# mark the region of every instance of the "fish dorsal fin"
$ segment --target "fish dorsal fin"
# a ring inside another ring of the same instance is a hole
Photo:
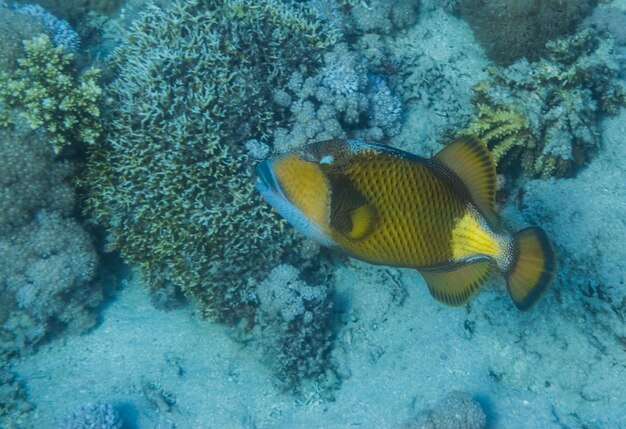
[[[464,263],[453,268],[445,270],[428,271],[424,270],[420,271],[429,288],[431,295],[437,300],[451,306],[463,306],[469,299],[482,285],[488,278],[492,270],[492,263],[488,260],[479,260],[477,261]]]
[[[353,240],[359,240],[367,236],[374,228],[378,219],[378,213],[374,206],[359,192],[345,176],[335,176],[330,178],[332,192],[331,201],[330,225],[336,231]]]
[[[454,140],[434,156],[434,159],[456,175],[467,188],[474,203],[487,219],[496,223],[497,218],[495,211],[496,176],[495,164],[486,144],[476,137],[464,136]]]

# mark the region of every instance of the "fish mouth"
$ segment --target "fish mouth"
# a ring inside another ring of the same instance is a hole
[[[260,163],[256,167],[257,179],[255,183],[255,188],[263,195],[269,192],[282,196],[283,194],[278,183],[274,174],[269,159]]]

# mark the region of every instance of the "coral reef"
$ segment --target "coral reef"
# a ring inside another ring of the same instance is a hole
[[[257,337],[280,386],[285,389],[298,389],[303,380],[320,376],[330,367],[330,353],[332,346],[332,333],[330,327],[330,314],[332,307],[328,287],[321,285],[312,286],[299,278],[300,272],[291,265],[282,264],[273,269],[266,280],[260,284],[257,290],[258,307],[257,318]]]
[[[0,71],[11,72],[17,68],[16,58],[23,57],[23,40],[31,38],[36,34],[44,33],[45,29],[40,21],[31,16],[18,12],[12,8],[6,6],[0,2]]]
[[[81,405],[74,409],[66,415],[62,417],[56,426],[59,429],[122,429],[124,423],[119,415],[113,406],[106,402],[98,402],[96,403],[88,403]]]
[[[171,283],[199,301],[205,316],[233,323],[255,311],[249,298],[255,279],[261,279],[279,262],[288,246],[292,252],[298,240],[285,232],[284,224],[261,203],[252,186],[252,169],[243,143],[251,139],[263,140],[282,118],[281,97],[273,89],[282,87],[295,69],[305,73],[319,65],[322,54],[336,40],[337,32],[317,21],[312,12],[300,5],[273,0],[230,0],[215,2],[210,8],[202,1],[173,2],[166,8],[150,5],[130,31],[126,41],[111,57],[116,77],[106,90],[106,96],[112,100],[106,141],[92,148],[86,174],[81,181],[88,191],[87,211],[109,231],[111,250],[118,249],[127,261],[141,265],[151,288],[161,288]]]
[[[532,134],[528,119],[511,105],[500,103],[485,104],[477,101],[476,110],[476,118],[468,127],[460,132],[461,135],[480,136],[490,149],[495,163],[500,171],[510,166],[517,158],[521,159],[522,165],[527,166],[529,172],[534,172],[534,163],[536,156],[535,152],[539,146]],[[476,93],[479,98],[489,88],[486,80],[475,86]]]
[[[80,39],[78,35],[72,28],[67,21],[57,18],[39,5],[33,4],[26,4],[22,5],[18,4],[16,8],[17,11],[31,16],[39,21],[50,37],[52,43],[56,46],[62,46],[66,52],[75,52],[78,48],[80,44]]]
[[[93,144],[99,138],[101,130],[99,105],[101,90],[97,83],[99,71],[94,69],[85,71],[79,78],[74,77],[73,64],[73,55],[65,52],[63,46],[53,47],[48,35],[42,35],[24,42],[25,57],[18,60],[19,69],[12,73],[0,72],[0,108],[2,102],[9,108],[19,109],[19,114],[27,119],[32,129],[42,129],[57,155],[68,145],[79,143]],[[0,125],[7,125],[11,120],[10,110],[0,111]]]
[[[74,192],[68,180],[73,168],[67,163],[55,161],[52,149],[47,142],[31,132],[1,131],[0,139],[0,297],[0,355],[3,359],[28,352],[48,335],[61,332],[78,333],[92,327],[96,321],[95,309],[103,301],[103,289],[95,280],[98,259],[89,236],[71,216],[74,209]]]
[[[351,22],[350,31],[356,33],[370,33],[387,34],[409,26],[415,23],[417,19],[419,4],[419,0],[369,0],[365,1],[347,0],[341,0],[347,5],[350,15]]]
[[[486,426],[486,416],[479,403],[472,399],[470,395],[464,392],[455,391],[438,401],[432,409],[426,409],[405,425],[405,429],[484,429]]]
[[[83,18],[90,12],[95,11],[99,13],[111,13],[117,9],[125,3],[129,3],[138,2],[145,3],[145,0],[57,0],[38,0],[37,4],[56,16],[68,21],[74,23]],[[32,0],[20,0],[19,3],[32,3]]]
[[[481,43],[487,54],[491,59],[501,65],[508,65],[524,57],[531,61],[537,61],[545,51],[545,46],[548,41],[566,34],[574,29],[575,25],[594,9],[595,0],[531,0],[527,1],[507,0],[486,1],[482,0],[459,0],[459,7],[460,13],[471,25],[477,38]]]
[[[626,102],[626,89],[618,82],[619,66],[614,53],[612,40],[598,36],[593,30],[586,29],[573,36],[548,43],[546,58],[534,64],[521,60],[507,68],[490,67],[490,78],[476,85],[474,101],[478,115],[466,131],[484,138],[493,152],[501,170],[519,160],[525,173],[532,177],[569,176],[580,166],[586,163],[599,146],[598,118],[602,114],[615,115]]]
[[[32,404],[28,401],[24,384],[18,378],[15,374],[0,366],[0,426],[7,429],[14,428],[22,428],[27,427],[28,417],[33,408]]]
[[[275,130],[273,137],[275,149],[279,152],[283,152],[311,141],[333,138],[344,138],[349,134],[353,137],[364,137],[371,141],[383,142],[399,133],[402,116],[402,106],[400,98],[394,94],[385,80],[377,74],[377,68],[343,42],[324,55],[324,65],[316,74],[306,77],[299,72],[294,72],[284,89],[291,101],[288,107],[291,114],[288,124]]]

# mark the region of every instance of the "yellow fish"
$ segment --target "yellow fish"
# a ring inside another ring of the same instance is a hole
[[[331,140],[313,143],[260,163],[257,167],[257,188],[268,203],[300,232],[322,245],[340,249],[352,256],[370,263],[417,269],[425,280],[434,298],[449,305],[461,306],[472,296],[496,268],[504,276],[512,300],[519,310],[526,310],[535,304],[552,283],[556,269],[556,257],[550,240],[542,229],[533,227],[514,233],[508,230],[495,210],[496,175],[494,162],[485,144],[478,139],[467,137],[455,140],[429,160],[391,147],[355,141]]]

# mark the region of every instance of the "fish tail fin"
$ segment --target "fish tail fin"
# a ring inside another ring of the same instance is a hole
[[[523,311],[527,310],[536,303],[551,285],[555,275],[557,267],[556,255],[552,244],[546,233],[541,228],[531,227],[520,231],[514,237],[514,244],[513,258],[504,272],[509,293],[516,307]]]

